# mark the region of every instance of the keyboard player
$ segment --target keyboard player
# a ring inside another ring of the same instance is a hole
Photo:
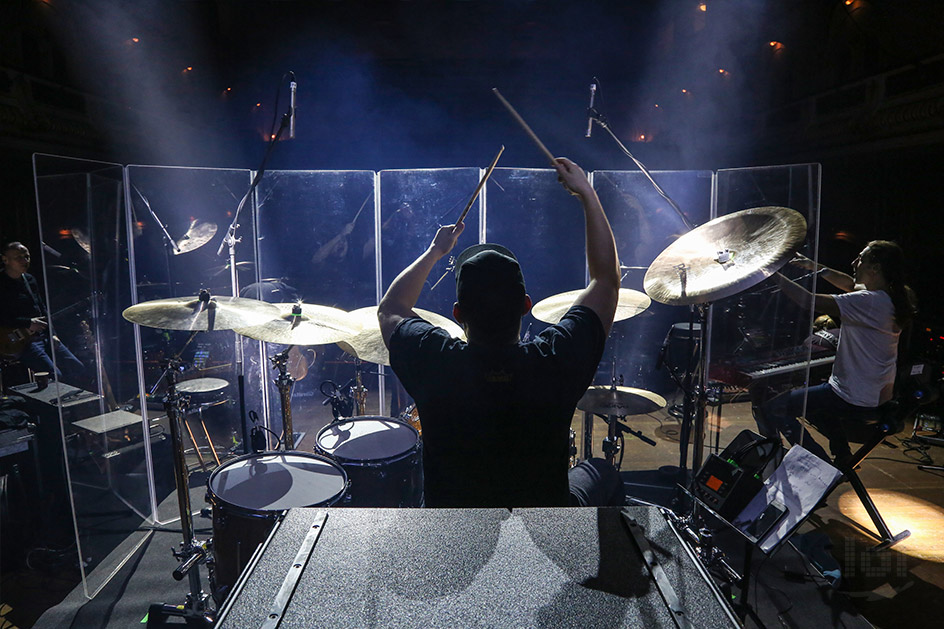
[[[829,461],[826,451],[808,436],[797,421],[806,400],[806,419],[828,438],[830,449],[839,468],[852,455],[840,418],[871,422],[877,408],[891,398],[896,374],[899,336],[912,319],[914,308],[910,290],[904,283],[904,253],[896,243],[879,240],[870,242],[852,262],[852,275],[817,264],[803,256],[796,257],[791,264],[820,273],[822,278],[841,291],[837,294],[814,294],[779,273],[774,276],[784,295],[804,308],[812,308],[842,322],[835,361],[828,382],[786,392],[764,404],[761,430],[768,436],[783,434],[791,444],[801,443],[807,450]]]

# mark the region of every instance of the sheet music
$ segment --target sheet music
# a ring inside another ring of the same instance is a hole
[[[764,483],[764,489],[759,492],[735,519],[734,523],[749,522],[757,518],[772,501],[777,500],[786,507],[786,512],[782,519],[758,542],[758,546],[763,552],[768,553],[793,532],[794,528],[803,521],[842,476],[841,472],[831,465],[798,445],[794,445],[785,455],[781,464]]]

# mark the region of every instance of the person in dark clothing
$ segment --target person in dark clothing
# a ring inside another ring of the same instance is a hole
[[[562,320],[527,342],[520,342],[521,319],[531,308],[519,263],[512,252],[498,244],[476,244],[461,253],[456,262],[457,301],[452,314],[464,328],[469,342],[451,338],[447,332],[417,317],[413,310],[431,268],[452,250],[465,224],[442,226],[427,249],[393,281],[379,305],[378,318],[393,370],[415,401],[423,423],[425,500],[429,507],[603,506],[624,504],[625,496],[618,471],[603,460],[591,459],[569,470],[569,429],[577,403],[591,383],[615,314],[620,280],[614,238],[599,199],[580,167],[561,157],[555,163],[561,183],[582,202],[586,227],[586,250],[591,281]]]
[[[0,275],[0,327],[2,332],[0,352],[16,359],[35,372],[46,372],[71,383],[84,383],[84,366],[63,343],[54,337],[56,361],[55,366],[50,355],[50,340],[47,332],[46,307],[40,295],[38,284],[33,276],[28,273],[31,258],[28,248],[20,242],[13,241],[4,246],[2,253],[3,271]]]

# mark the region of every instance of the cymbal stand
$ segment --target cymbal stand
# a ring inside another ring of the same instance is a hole
[[[362,366],[363,362],[359,358],[355,358],[355,383],[351,388],[351,394],[354,400],[355,406],[355,416],[364,416],[366,413],[366,408],[367,388],[363,385],[362,374],[363,367]]]
[[[618,418],[614,415],[609,415],[607,419],[608,429],[608,435],[604,438],[602,447],[605,459],[609,463],[616,466],[616,455],[621,451],[620,437],[618,430]],[[611,390],[615,391],[617,387],[617,378],[614,377],[611,382]],[[623,384],[622,374],[619,378],[619,387]]]
[[[704,434],[707,404],[707,354],[705,350],[707,339],[707,317],[710,303],[692,305],[689,332],[689,362],[686,368],[683,390],[683,416],[680,437],[680,463],[679,468],[680,484],[688,487],[688,446],[694,429],[694,438],[691,471],[697,471],[701,467],[704,451]],[[697,348],[695,346],[694,326],[696,314],[700,325],[700,335]]]
[[[268,358],[280,373],[274,380],[280,395],[284,450],[295,450],[291,405],[291,392],[295,379],[287,370],[288,354],[293,346]]]
[[[209,628],[213,622],[213,611],[209,606],[210,596],[202,591],[198,564],[205,562],[209,551],[207,542],[198,542],[194,537],[189,482],[184,454],[182,430],[182,417],[189,402],[189,396],[182,396],[177,392],[176,387],[180,363],[179,358],[168,359],[165,373],[168,381],[168,387],[163,401],[170,427],[173,450],[174,469],[183,540],[180,550],[174,550],[174,555],[181,563],[173,572],[174,579],[179,581],[188,576],[190,588],[185,605],[153,604],[149,607],[148,626],[163,626],[163,618],[173,616],[186,618],[188,625],[192,622],[202,623]]]

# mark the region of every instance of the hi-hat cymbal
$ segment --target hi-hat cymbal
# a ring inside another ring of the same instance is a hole
[[[663,397],[657,394],[646,390],[628,387],[591,386],[577,404],[578,409],[593,413],[605,415],[626,416],[650,413],[665,407],[667,403]]]
[[[347,353],[358,358],[363,361],[390,366],[389,354],[383,342],[377,317],[377,306],[372,306],[355,310],[350,313],[354,320],[361,324],[362,328],[354,337],[337,343],[339,347]],[[464,339],[464,331],[455,322],[448,318],[430,311],[414,308],[413,311],[423,319],[446,330],[452,337]]]
[[[174,251],[175,256],[192,251],[206,244],[213,238],[216,233],[218,228],[215,223],[201,221],[194,219],[187,231],[176,243],[177,247]]]
[[[196,331],[219,330],[227,330],[261,325],[279,316],[280,312],[275,305],[252,299],[223,296],[225,297],[211,297],[205,302],[198,297],[186,297],[155,300],[139,303],[124,310],[122,316],[130,322],[149,327],[162,329]]]
[[[671,305],[687,305],[712,301],[733,295],[754,285],[772,275],[790,259],[806,239],[807,223],[800,213],[789,208],[770,206],[744,210],[717,218],[684,234],[657,256],[644,278],[645,292],[656,301]]]
[[[331,344],[354,337],[361,330],[361,324],[349,312],[331,307],[302,303],[279,303],[274,305],[279,309],[279,316],[262,325],[235,329],[236,334],[267,342],[302,346]],[[293,314],[297,308],[298,314]]]
[[[553,324],[558,323],[574,303],[584,289],[580,289],[557,294],[542,300],[532,307],[531,314],[538,320]],[[644,293],[630,289],[620,288],[616,314],[613,321],[619,321],[631,318],[645,311],[651,305],[651,299]]]

